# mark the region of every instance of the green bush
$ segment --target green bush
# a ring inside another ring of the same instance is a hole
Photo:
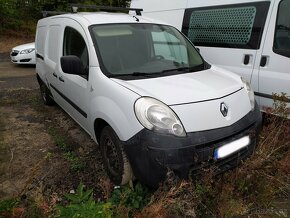
[[[135,187],[130,187],[129,185],[120,187],[120,188],[114,190],[111,198],[112,204],[118,206],[118,205],[122,205],[130,209],[142,209],[149,201],[149,197],[151,196],[147,187],[143,186],[139,183],[137,183]]]
[[[112,208],[111,203],[95,202],[95,200],[93,200],[93,193],[92,195],[93,190],[91,189],[84,191],[84,185],[81,183],[78,187],[75,194],[66,194],[65,197],[69,202],[67,206],[58,206],[58,217],[65,218],[69,217],[72,218],[108,218],[112,217]]]
[[[17,199],[6,199],[8,200],[4,200],[0,201],[0,216],[1,214],[1,213],[5,212],[9,212],[15,207],[19,204],[19,200]]]

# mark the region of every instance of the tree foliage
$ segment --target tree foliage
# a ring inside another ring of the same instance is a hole
[[[68,3],[77,3],[89,5],[109,6],[120,7],[128,7],[131,0],[8,0],[0,0],[0,34],[11,30],[16,31],[21,31],[25,30],[28,32],[33,31],[34,25],[30,25],[31,23],[35,23],[38,19],[42,18],[41,10],[58,11],[70,11],[70,8],[68,7]]]

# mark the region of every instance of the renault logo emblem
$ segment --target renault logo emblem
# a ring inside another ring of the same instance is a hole
[[[220,105],[220,110],[223,116],[226,117],[228,114],[228,107],[223,101]]]

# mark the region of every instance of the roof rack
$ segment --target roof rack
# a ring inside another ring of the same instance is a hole
[[[42,14],[44,18],[48,16],[49,15],[56,15],[69,13],[70,12],[58,11],[42,11]]]
[[[91,5],[73,4],[68,4],[72,9],[73,14],[78,12],[78,9],[95,9],[107,11],[135,11],[136,13],[136,15],[141,16],[142,14],[140,13],[144,10],[143,9],[137,8],[127,8],[119,7],[101,6]]]
[[[70,7],[71,7],[71,12],[73,13],[77,13],[78,11],[78,9],[97,9],[103,11],[135,11],[136,13],[136,15],[141,16],[142,14],[140,13],[144,10],[143,9],[137,8],[129,8],[117,7],[103,6],[89,5],[75,4],[71,4],[71,3],[67,5]],[[66,11],[42,11],[42,13],[43,17],[47,17],[49,15],[57,15],[69,13],[69,11],[65,12]]]

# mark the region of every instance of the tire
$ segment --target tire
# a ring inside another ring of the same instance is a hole
[[[40,92],[42,100],[45,105],[52,105],[54,104],[54,100],[52,98],[50,94],[50,92],[47,87],[42,81],[40,84]]]
[[[104,166],[107,173],[111,181],[116,185],[123,185],[127,183],[131,180],[133,179],[133,174],[132,169],[125,153],[122,147],[121,142],[116,134],[112,128],[108,126],[107,126],[102,130],[100,140],[100,147]]]

